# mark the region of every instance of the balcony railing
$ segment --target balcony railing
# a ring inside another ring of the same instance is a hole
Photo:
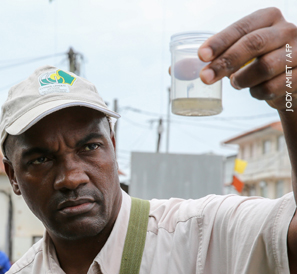
[[[248,164],[244,174],[240,176],[243,181],[250,181],[262,179],[267,178],[282,178],[291,177],[291,166],[287,152],[277,152],[269,154],[265,155],[262,155],[256,159],[247,159]]]

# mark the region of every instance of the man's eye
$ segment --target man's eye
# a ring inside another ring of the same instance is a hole
[[[99,148],[99,144],[87,144],[86,146],[85,144],[84,150],[86,151],[97,150],[95,149]]]
[[[41,164],[47,161],[49,159],[45,157],[40,157],[31,162],[32,164],[37,165]]]

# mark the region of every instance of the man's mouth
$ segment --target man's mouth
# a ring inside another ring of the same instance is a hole
[[[95,201],[91,198],[79,198],[81,199],[72,200],[68,200],[64,201],[58,205],[58,211],[63,214],[68,215],[76,215],[85,213],[91,210],[92,210],[95,205]]]

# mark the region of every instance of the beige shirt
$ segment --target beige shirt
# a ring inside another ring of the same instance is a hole
[[[289,272],[287,253],[287,230],[296,207],[292,192],[279,199],[273,200],[256,197],[244,197],[233,195],[221,196],[211,195],[195,200],[185,200],[173,198],[168,200],[150,200],[151,207],[145,247],[140,270],[140,274],[192,274],[263,274],[274,273],[285,274]],[[123,192],[123,201],[117,220],[108,240],[89,268],[88,274],[102,273],[107,274],[115,274],[119,273],[123,248],[128,225],[131,202],[130,196]],[[37,243],[18,261],[12,267],[8,274],[64,274],[64,271],[60,268],[54,248],[49,236],[45,234],[44,238]]]

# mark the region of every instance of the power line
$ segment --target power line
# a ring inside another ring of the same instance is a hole
[[[246,120],[262,118],[275,116],[278,113],[276,112],[274,113],[268,113],[256,115],[244,116],[240,116],[222,117],[203,117],[209,120]],[[147,111],[132,107],[128,106],[124,107],[122,107],[121,106],[120,111],[125,110],[131,111],[147,115],[152,116],[160,116],[160,114],[153,112]],[[165,117],[165,114],[164,115]]]
[[[124,110],[132,111],[135,112],[151,116],[158,116],[158,117],[161,115],[153,112],[146,111],[132,107],[127,106],[125,107],[120,107],[120,112],[122,112]]]
[[[26,61],[29,59],[27,58],[20,58],[16,59],[5,59],[7,60],[3,59],[5,60],[0,60],[0,62],[1,64],[6,63],[10,63],[21,62]]]
[[[135,126],[148,129],[149,127],[148,126],[144,126],[143,124],[138,123],[131,120],[126,117],[121,117],[121,119]]]
[[[146,130],[144,130],[133,143],[131,148],[131,152],[133,149],[137,149],[136,148],[142,141],[144,144],[150,135],[149,133],[151,132],[150,130],[148,134]]]
[[[196,135],[191,132],[190,132],[187,130],[184,129],[180,132],[182,132],[188,136],[192,138],[196,141],[198,141],[203,144],[208,146],[209,147],[213,149],[214,147],[214,145],[207,142],[202,139]]]
[[[234,130],[232,131],[244,130],[241,128],[233,127],[214,125],[208,124],[204,124],[200,122],[195,123],[179,120],[175,120],[171,119],[171,122],[177,124],[185,125],[189,125],[193,127],[200,127],[217,129],[224,130]],[[149,127],[145,126],[144,125],[133,121],[122,116],[121,119],[122,119],[135,126],[143,128],[147,128]],[[148,122],[151,124],[160,120],[158,119],[150,119]],[[167,122],[167,119],[162,119],[166,122]]]
[[[194,123],[179,120],[175,120],[171,119],[171,122],[177,124],[185,125],[189,125],[193,127],[200,127],[211,128],[225,130],[234,130],[238,131],[239,130],[243,130],[240,128],[231,127],[225,126],[221,126],[208,124],[204,124],[200,122]],[[156,122],[160,120],[156,119],[152,119],[148,121],[151,122]]]
[[[246,116],[242,116],[226,117],[213,117],[213,119],[218,120],[227,120],[225,121],[232,120],[245,120],[256,119],[260,118],[271,117],[277,115],[277,112],[273,112],[275,113],[269,113],[256,115]]]
[[[201,127],[217,129],[226,130],[231,130],[235,131],[234,130],[238,131],[239,130],[243,130],[240,128],[230,127],[214,125],[198,123],[194,124],[195,123],[184,122],[172,120],[170,121],[173,123],[185,125],[188,125],[197,127]]]
[[[44,59],[50,58],[58,56],[59,56],[67,54],[64,52],[63,53],[53,54],[39,57],[31,59],[17,63],[12,64],[4,66],[0,66],[0,70],[3,70],[9,68],[18,66],[30,63]]]
[[[211,124],[207,123],[207,124],[203,123],[200,121],[190,122],[180,119],[171,119],[171,122],[177,124],[185,125],[189,125],[193,127],[200,127],[217,129],[224,130],[241,131],[246,129],[247,128],[239,127],[235,127],[216,125]],[[276,114],[272,113],[265,113],[267,114],[254,115],[250,116],[232,117],[212,117],[214,121],[215,120],[221,120],[231,122],[230,120],[237,120],[235,119],[242,120],[254,119],[258,118],[274,116]],[[159,114],[151,112],[145,111],[143,111],[140,109],[135,108],[131,107],[123,107],[119,110],[128,110],[142,114],[145,114],[151,116],[159,116]],[[134,125],[139,127],[146,128],[143,124],[138,123],[128,119],[122,115],[122,119]],[[157,122],[160,120],[158,119],[150,119],[149,122],[152,123]],[[166,122],[168,122],[166,118],[162,119]],[[203,121],[207,122],[206,120]],[[207,118],[210,120],[208,117]]]

